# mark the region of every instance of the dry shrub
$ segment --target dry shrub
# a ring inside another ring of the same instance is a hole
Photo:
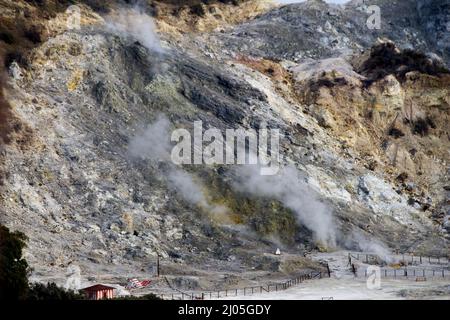
[[[390,74],[395,75],[397,79],[404,82],[406,73],[413,71],[417,71],[424,74],[435,75],[445,74],[450,72],[443,63],[429,58],[425,54],[411,49],[399,50],[396,48],[394,44],[389,42],[376,45],[377,46],[372,47],[369,58],[359,67],[355,69],[358,73],[362,74],[368,78],[366,82],[367,86],[376,81]]]

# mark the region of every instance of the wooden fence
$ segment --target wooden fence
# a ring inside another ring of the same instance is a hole
[[[438,264],[446,265],[450,264],[450,259],[447,257],[435,257],[416,255],[407,254],[389,255],[385,257],[380,256],[375,254],[354,253],[350,253],[349,256],[350,257],[365,263],[375,262],[381,258],[388,258],[395,261],[401,262],[405,264],[421,263]]]
[[[413,278],[446,278],[450,277],[450,269],[438,267],[407,267],[416,263],[425,263],[441,265],[449,265],[449,259],[445,257],[436,257],[420,256],[404,254],[392,255],[386,257],[402,263],[405,267],[395,268],[384,267],[380,268],[380,276],[386,278],[400,278],[404,279]],[[377,262],[380,258],[378,255],[373,254],[353,253],[349,253],[349,264],[353,264],[352,258],[365,263]],[[374,273],[372,272],[367,272],[368,269],[360,267],[356,269],[356,277],[367,277]]]
[[[442,269],[437,269],[415,268],[401,268],[397,269],[391,268],[380,268],[380,276],[386,278],[404,278],[402,279],[409,278],[450,278],[450,270]],[[368,277],[373,273],[367,271],[367,269],[362,270],[358,269],[357,274],[358,277],[363,277],[361,276]]]
[[[227,297],[236,297],[242,295],[246,296],[247,295],[260,294],[285,290],[291,287],[301,283],[306,280],[322,278],[323,273],[314,271],[309,273],[301,275],[293,279],[288,280],[284,282],[275,284],[271,284],[260,286],[247,287],[235,289],[230,289],[214,291],[198,292],[184,292],[173,287],[167,278],[165,278],[170,288],[175,291],[175,293],[155,294],[163,299],[180,300],[196,300],[217,299]]]

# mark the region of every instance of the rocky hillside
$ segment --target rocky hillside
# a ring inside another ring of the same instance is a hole
[[[444,255],[449,254],[449,124],[450,88],[448,32],[449,5],[442,1],[373,1],[381,7],[382,21],[381,30],[367,30],[365,4],[358,0],[342,7],[318,1],[283,6],[257,1],[207,1],[186,4],[158,1],[136,4],[78,1],[81,28],[67,28],[68,10],[65,2],[1,1],[1,40],[6,75],[1,98],[2,160],[1,223],[30,237],[26,258],[34,269],[34,278],[62,281],[68,265],[80,265],[84,279],[109,278],[120,279],[141,273],[148,274],[160,254],[166,274],[198,276],[212,281],[196,285],[210,287],[222,282],[232,286],[234,279],[279,275],[319,266],[303,257],[305,252],[341,248],[368,250],[395,250]],[[205,128],[278,128],[283,134],[280,144],[283,166],[278,175],[264,177],[238,166],[216,165],[176,166],[166,159],[171,129],[192,129],[193,121],[202,120]],[[290,254],[282,257],[271,255],[277,247]],[[7,21],[25,21],[14,30]],[[34,31],[30,31],[28,15],[33,16]],[[232,275],[217,280],[216,272]]]

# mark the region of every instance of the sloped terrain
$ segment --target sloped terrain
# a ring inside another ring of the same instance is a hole
[[[429,38],[421,20],[449,9],[433,1],[396,4],[405,16],[395,17],[387,1],[379,1],[386,15],[380,33],[365,30],[365,14],[356,2],[344,8],[315,1],[272,9],[256,18],[249,17],[246,4],[200,4],[207,13],[195,16],[195,23],[189,22],[188,8],[181,9],[179,19],[163,4],[154,4],[141,12],[126,6],[81,5],[82,28],[65,30],[66,12],[58,12],[44,24],[56,30],[27,53],[27,63],[8,63],[9,77],[5,95],[20,126],[2,148],[3,172],[1,224],[24,231],[30,239],[26,258],[34,269],[33,278],[63,281],[66,268],[72,264],[81,265],[83,280],[100,278],[118,282],[133,274],[150,274],[159,254],[167,275],[194,275],[212,280],[198,286],[215,286],[216,271],[243,278],[278,276],[298,271],[283,267],[283,259],[270,254],[277,248],[301,258],[305,252],[340,248],[369,249],[374,242],[396,250],[448,255],[448,191],[449,105],[448,42]],[[163,142],[174,128],[192,129],[193,121],[202,120],[205,128],[277,128],[283,133],[280,149],[284,166],[276,177],[261,177],[237,166],[174,166],[159,150],[167,151]],[[242,10],[244,17],[230,20],[214,17],[209,8],[223,10],[222,17]],[[310,262],[304,269],[320,268],[319,264]],[[377,41],[380,36],[393,40]]]
[[[381,0],[370,2],[380,8],[381,18],[380,29],[369,29],[366,23],[370,15],[368,11],[369,4],[355,0],[348,3],[344,6],[328,4],[323,1],[308,1],[302,3],[282,6],[236,27],[232,32],[219,35],[220,41],[225,49],[232,48],[234,52],[242,52],[253,56],[268,57],[274,59],[285,59],[296,61],[305,58],[315,58],[334,57],[360,51],[373,45],[377,38],[386,38],[396,42],[399,47],[414,49],[437,54],[448,61],[449,48],[447,39],[448,35],[448,28],[446,24],[448,20],[449,4],[441,1],[400,1],[396,2]]]

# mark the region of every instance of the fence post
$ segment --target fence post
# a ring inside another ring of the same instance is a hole
[[[226,289],[225,294],[226,292],[226,297],[228,297],[228,289]]]
[[[238,294],[238,290],[236,288],[235,293],[236,297]]]
[[[444,278],[445,277],[444,274],[444,269],[442,269],[442,277]]]
[[[394,269],[394,278],[396,278],[396,269]]]
[[[422,256],[420,254],[420,262],[422,265]]]

